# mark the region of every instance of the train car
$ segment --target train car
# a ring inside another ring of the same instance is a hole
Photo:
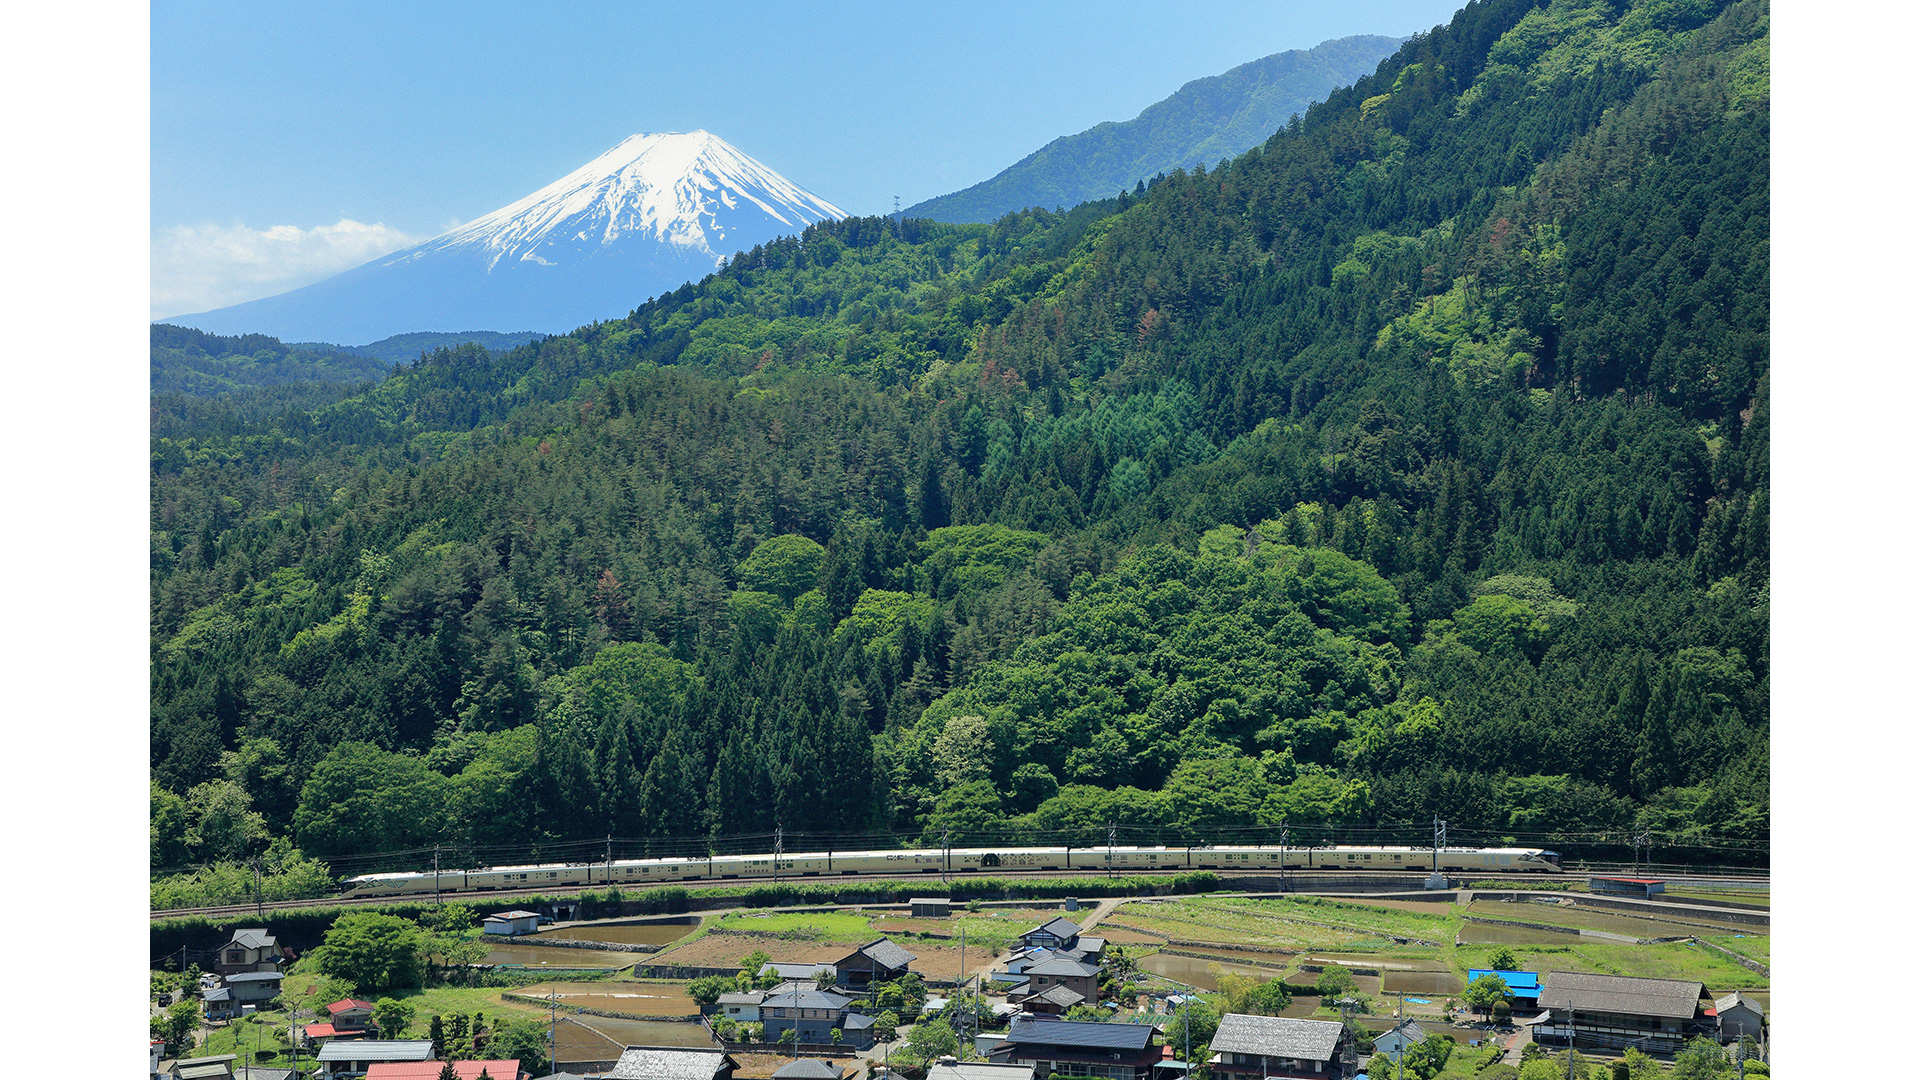
[[[432,892],[455,893],[524,888],[888,873],[991,872],[997,870],[1143,869],[1256,870],[1430,870],[1436,863],[1433,849],[1407,846],[1336,845],[1323,847],[1285,847],[1257,845],[1208,845],[1188,847],[989,847],[803,853],[771,854],[720,855],[482,868],[434,872],[360,874],[341,883],[344,896],[382,896]],[[1562,872],[1559,853],[1533,848],[1443,848],[1438,857],[1440,871]]]
[[[1442,848],[1436,857],[1433,848],[1338,845],[1306,849],[1308,869],[1400,870],[1417,871],[1434,869],[1436,862],[1440,871],[1505,871],[1560,872],[1559,854],[1541,849],[1507,848]],[[1291,850],[1285,868],[1295,868]]]
[[[1037,847],[1033,848],[956,848],[949,851],[951,869],[957,871],[1034,870],[1071,868],[1072,849],[1064,847]]]

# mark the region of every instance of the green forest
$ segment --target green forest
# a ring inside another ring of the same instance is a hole
[[[1421,840],[1439,816],[1456,842],[1518,842],[1619,859],[1644,829],[1660,862],[1764,865],[1768,832],[1768,7],[1761,0],[1477,0],[1235,161],[1169,174],[1070,211],[1025,210],[986,225],[855,217],[739,254],[712,276],[590,326],[509,349],[438,348],[373,383],[298,383],[154,396],[151,446],[152,868],[237,879],[257,856],[289,895],[334,875],[419,865],[437,845],[447,866],[547,855],[743,850],[782,828],[789,850],[865,837],[1070,843],[1208,841]]]

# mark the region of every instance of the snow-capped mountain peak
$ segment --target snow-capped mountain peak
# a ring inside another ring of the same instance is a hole
[[[562,332],[595,320],[622,317],[646,300],[711,274],[725,257],[826,220],[847,217],[844,211],[794,184],[711,133],[635,134],[560,179],[508,205],[410,248],[374,260],[332,278],[273,297],[168,320],[221,334],[263,332],[291,341],[371,342],[403,332],[484,330]]]
[[[717,262],[738,247],[726,241],[738,233],[797,232],[820,220],[847,216],[840,208],[804,190],[710,132],[635,134],[566,176],[525,197],[394,257],[395,262],[453,248],[485,248],[489,271],[506,259],[549,264],[587,254],[626,238],[645,238],[696,251]],[[734,221],[743,212],[753,221]]]

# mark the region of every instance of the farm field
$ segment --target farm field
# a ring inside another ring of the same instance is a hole
[[[562,1016],[555,1026],[556,1058],[562,1067],[570,1063],[616,1059],[625,1047],[631,1045],[656,1045],[710,1047],[715,1045],[703,1026],[695,1023],[620,1020],[586,1015]]]
[[[1597,910],[1537,903],[1476,900],[1465,909],[1466,913],[1485,918],[1538,923],[1577,929],[1588,929],[1637,937],[1663,937],[1684,936],[1712,931],[1696,924],[1685,924]]]
[[[970,952],[976,946],[998,950],[1005,950],[1022,934],[1054,918],[1064,916],[1070,919],[1085,913],[1065,913],[1057,909],[1036,910],[1006,909],[973,912],[957,909],[949,919],[917,919],[887,915],[875,915],[872,920],[873,932],[898,938],[910,935],[957,939],[964,928]]]
[[[1748,957],[1764,965],[1770,964],[1770,935],[1716,935],[1703,938],[1715,944]]]
[[[738,969],[742,958],[756,951],[765,952],[774,963],[821,963],[829,965],[849,952],[851,947],[757,934],[709,934],[642,959],[649,965],[680,965],[690,967]]]
[[[1385,950],[1395,948],[1394,937],[1411,938],[1440,943],[1452,940],[1459,920],[1451,914],[1428,914],[1319,898],[1264,900],[1194,896],[1175,900],[1136,901],[1120,906],[1109,919],[1122,926],[1180,941],[1259,946],[1289,950]]]
[[[512,992],[526,998],[552,999],[561,1007],[589,1008],[641,1017],[697,1016],[699,1010],[682,985],[675,983],[631,981],[561,982],[536,984]]]
[[[835,912],[754,913],[735,912],[724,916],[712,927],[723,932],[790,935],[818,941],[845,942],[859,945],[877,936],[870,918],[858,914]]]

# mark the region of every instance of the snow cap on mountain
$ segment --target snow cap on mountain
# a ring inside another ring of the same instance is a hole
[[[521,199],[396,256],[415,259],[431,252],[480,245],[489,253],[488,270],[508,258],[549,264],[569,249],[586,250],[615,243],[630,233],[706,253],[717,262],[734,249],[725,243],[729,233],[743,230],[729,219],[749,205],[785,231],[795,233],[820,220],[847,216],[843,210],[809,193],[715,135],[701,130],[688,133],[634,134],[570,174]]]
[[[727,256],[847,215],[709,132],[635,134],[564,177],[506,206],[424,242],[301,289],[211,312],[173,317],[166,321],[220,334],[263,332],[290,341],[369,342],[411,331],[530,330],[556,334],[596,320],[622,317],[646,300],[712,273]]]

